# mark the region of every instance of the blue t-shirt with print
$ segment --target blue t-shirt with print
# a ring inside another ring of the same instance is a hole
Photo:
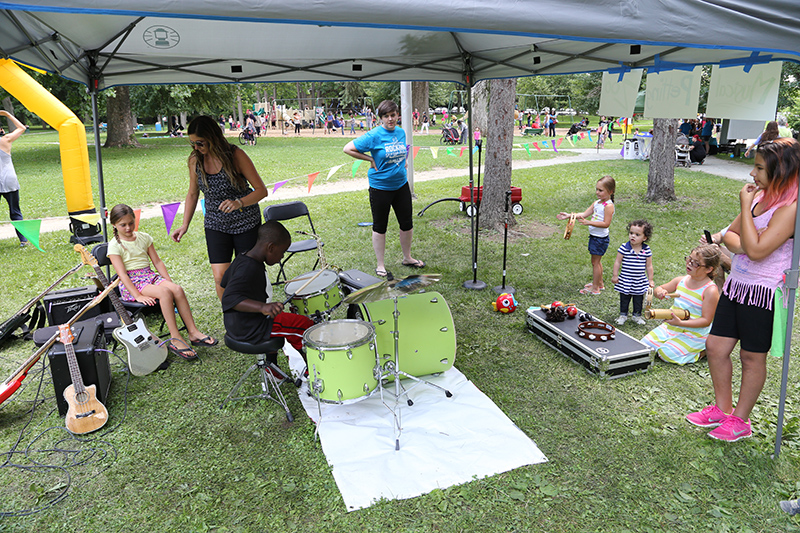
[[[378,126],[353,141],[356,149],[363,154],[369,152],[375,161],[375,169],[371,168],[368,172],[369,186],[376,189],[391,191],[401,188],[407,181],[405,164],[406,164],[407,149],[405,141],[405,131],[398,126],[392,131],[388,131],[382,126]]]

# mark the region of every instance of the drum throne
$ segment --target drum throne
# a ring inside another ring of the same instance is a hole
[[[224,340],[227,347],[236,352],[256,355],[256,360],[244,373],[239,379],[220,406],[222,409],[228,402],[233,401],[257,398],[273,401],[282,407],[289,422],[293,422],[293,416],[290,411],[280,387],[284,382],[292,382],[292,378],[285,372],[277,366],[277,352],[283,348],[284,339],[280,337],[274,337],[263,343],[257,344],[251,344],[235,340],[226,334]],[[253,372],[257,373],[261,382],[261,393],[245,396],[239,396],[242,386]],[[299,387],[300,379],[293,383]]]

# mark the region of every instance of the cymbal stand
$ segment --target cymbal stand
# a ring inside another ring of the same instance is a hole
[[[393,296],[394,307],[393,318],[394,322],[392,331],[394,348],[394,361],[389,361],[381,367],[377,359],[375,373],[378,383],[382,403],[391,411],[394,417],[395,441],[395,451],[400,449],[399,439],[402,429],[399,405],[399,401],[402,396],[406,396],[408,406],[413,406],[413,402],[407,394],[419,385],[426,385],[444,392],[446,397],[453,397],[452,393],[444,388],[429,381],[421,379],[401,370],[399,362],[399,314],[397,296]],[[383,395],[384,389],[383,380],[394,376],[394,389],[395,404],[393,409],[386,402]],[[407,388],[400,384],[400,375],[416,382],[412,386]]]

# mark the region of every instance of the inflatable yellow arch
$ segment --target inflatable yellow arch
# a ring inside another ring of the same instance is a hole
[[[90,172],[85,125],[76,117],[74,113],[10,59],[0,59],[0,85],[29,110],[37,115],[59,132],[60,152],[67,209],[71,217],[93,225],[99,220],[99,214],[87,215],[96,212],[94,208]]]

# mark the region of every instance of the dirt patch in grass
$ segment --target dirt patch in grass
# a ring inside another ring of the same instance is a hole
[[[524,220],[509,228],[508,233],[508,240],[513,243],[523,239],[540,238],[545,238],[563,232],[564,228],[551,224],[544,224],[536,221]],[[470,219],[463,214],[453,216],[446,218],[433,220],[429,223],[438,229],[454,231],[464,235],[470,235],[471,229]],[[503,242],[504,233],[502,229],[480,230],[480,239],[495,242]]]

